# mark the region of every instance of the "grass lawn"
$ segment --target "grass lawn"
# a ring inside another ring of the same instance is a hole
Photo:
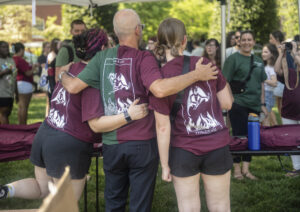
[[[251,172],[260,179],[256,181],[247,180],[239,181],[232,178],[231,185],[231,207],[233,212],[263,212],[267,211],[282,212],[300,211],[300,177],[294,178],[287,178],[283,175],[286,173],[282,170],[276,156],[265,156],[263,157],[254,157],[251,166]],[[178,211],[177,206],[176,199],[173,187],[171,183],[162,182],[160,169],[159,168],[152,210],[154,212],[174,212]],[[23,161],[19,161],[0,163],[0,184],[8,183],[20,179],[34,176],[33,167],[28,159]],[[42,204],[40,200],[5,199],[0,201],[0,209],[11,209],[38,208]],[[35,123],[44,119],[45,103],[45,97],[35,97],[31,100],[28,123]],[[95,160],[93,160],[90,170],[90,174],[91,178],[88,183],[88,211],[95,211]],[[100,158],[100,192],[100,210],[104,212],[104,174],[102,168],[102,161]],[[288,169],[292,169],[290,157],[283,156],[283,163]],[[205,195],[202,189],[201,194],[202,211],[208,211],[204,200]],[[17,123],[16,109],[15,107],[10,118],[11,123]],[[79,203],[81,211],[83,211],[83,197]]]

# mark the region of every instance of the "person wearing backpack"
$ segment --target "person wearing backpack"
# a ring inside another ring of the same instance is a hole
[[[209,211],[230,211],[230,176],[232,165],[232,157],[229,151],[228,145],[230,140],[229,130],[225,125],[222,115],[222,109],[230,110],[233,100],[227,82],[221,72],[219,72],[216,79],[205,81],[199,81],[194,83],[179,93],[165,98],[160,98],[150,97],[150,109],[154,110],[156,125],[157,139],[162,170],[162,180],[169,182],[173,181],[178,204],[179,211],[200,211],[201,207],[200,194],[200,177],[202,178],[204,185],[207,206]],[[183,51],[186,47],[187,39],[185,27],[182,21],[174,18],[167,18],[160,24],[157,35],[158,40],[155,52],[162,58],[166,57],[167,63],[162,67],[161,72],[165,78],[176,77],[191,72],[196,66],[199,57],[193,56],[183,56]],[[203,60],[203,64],[208,64],[212,62],[206,58],[201,57],[199,61]],[[174,121],[170,125],[170,115]]]
[[[58,77],[61,72],[63,71],[67,71],[70,65],[70,61],[73,62],[79,62],[80,60],[75,53],[74,43],[72,42],[67,45],[64,45],[60,48],[56,58],[55,66],[56,68],[55,77],[55,81],[58,81]],[[81,34],[86,30],[86,26],[84,22],[81,20],[73,20],[71,24],[70,34],[73,36],[75,36]],[[71,48],[73,53],[71,56],[70,51],[70,47]],[[73,60],[70,60],[70,57],[71,59],[73,54]]]
[[[295,41],[287,43],[282,43],[279,47],[279,55],[276,61],[275,66],[275,71],[277,74],[278,80],[284,83],[284,88],[282,100],[281,117],[282,115],[282,124],[286,125],[289,124],[300,124],[300,90],[299,77],[300,67],[299,69],[300,63],[300,52]],[[300,170],[300,155],[292,155],[291,157],[293,165],[294,170]],[[292,172],[285,175],[289,177],[299,176],[299,172]]]

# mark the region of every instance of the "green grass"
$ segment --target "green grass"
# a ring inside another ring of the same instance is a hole
[[[262,157],[254,157],[251,166],[251,171],[260,179],[256,181],[247,180],[239,181],[232,179],[231,184],[231,207],[233,212],[263,212],[268,211],[281,212],[300,211],[300,177],[294,178],[287,178],[284,176],[285,172],[281,170],[279,162],[275,156],[266,156]],[[156,185],[152,209],[155,212],[174,212],[178,211],[177,207],[176,198],[172,184],[168,183],[162,182],[161,177],[161,170],[159,169]],[[28,160],[0,163],[0,184],[2,184],[28,177],[34,177],[33,166]],[[41,205],[41,200],[5,199],[7,200],[0,200],[0,209],[12,209],[37,208]],[[34,97],[30,105],[28,123],[32,123],[44,120],[45,102],[45,97]],[[88,183],[88,211],[95,212],[95,160],[93,160],[90,170],[90,174],[91,178]],[[104,211],[104,174],[102,168],[102,159],[99,160],[100,179],[99,194],[101,211]],[[205,195],[202,189],[201,196],[202,211],[208,211],[205,202]],[[283,156],[283,163],[288,169],[292,169],[290,158]],[[11,123],[17,123],[16,111],[15,108],[10,118]],[[79,203],[80,211],[83,211],[83,197]]]

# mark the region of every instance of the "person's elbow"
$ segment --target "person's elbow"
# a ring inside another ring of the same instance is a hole
[[[232,107],[233,102],[231,101],[225,101],[227,102],[223,102],[221,105],[221,108],[224,110],[230,110]]]
[[[95,133],[103,133],[102,129],[98,127],[100,126],[97,124],[97,122],[98,118],[94,118],[96,119],[92,119],[88,121],[88,124],[91,130]]]
[[[166,88],[165,90],[161,79],[159,79],[155,81],[151,84],[149,89],[154,96],[158,98],[162,98],[166,96]]]
[[[77,84],[71,83],[65,86],[64,84],[64,87],[67,91],[68,93],[73,94],[77,94],[81,91],[78,87],[78,86],[75,85]]]
[[[229,110],[233,107],[232,106],[234,100],[232,96],[229,96],[226,98],[219,99],[220,105],[222,110]]]

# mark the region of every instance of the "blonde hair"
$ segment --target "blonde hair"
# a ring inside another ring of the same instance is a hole
[[[165,53],[167,49],[171,50],[171,55],[175,57],[179,56],[179,54],[178,50],[181,46],[183,41],[186,34],[186,30],[183,22],[175,18],[168,18],[161,22],[159,26],[157,34],[157,43],[154,52],[160,59],[165,57]]]

